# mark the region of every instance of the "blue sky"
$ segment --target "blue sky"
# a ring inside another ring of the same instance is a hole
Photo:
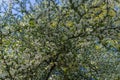
[[[1,1],[5,1],[7,5],[10,5],[8,4],[14,0],[0,0],[0,4],[3,2]],[[35,0],[30,0],[31,4],[34,5],[35,4]],[[56,0],[56,3],[59,4],[60,4],[60,0]],[[27,8],[29,8],[29,5],[27,5]],[[24,1],[25,0],[23,0],[23,1]],[[40,0],[40,1],[41,1],[42,0]]]
[[[2,2],[3,1],[7,1],[5,2],[13,1],[11,0],[0,0],[0,5]],[[33,3],[35,3],[35,0],[29,0]],[[61,0],[57,0],[55,1],[59,3],[60,1]]]
[[[3,1],[4,1],[8,4],[12,1],[14,0],[0,0],[0,5],[2,2]],[[35,4],[35,0],[30,0],[31,4],[34,5]],[[119,6],[117,6],[119,5],[115,6],[115,10],[118,11],[119,10]],[[62,4],[59,2],[62,0],[56,0],[57,5],[58,4]],[[14,7],[19,8],[19,6],[18,5],[14,5]],[[26,8],[29,9],[29,5],[26,5]],[[13,12],[16,13],[16,11]],[[24,1],[25,0],[23,0],[23,1]],[[40,0],[40,1],[41,1],[42,0]]]
[[[9,4],[9,2],[14,1],[12,0],[0,0],[0,5],[2,2],[3,1],[4,1]],[[35,0],[30,0],[32,3],[33,5],[35,2]]]

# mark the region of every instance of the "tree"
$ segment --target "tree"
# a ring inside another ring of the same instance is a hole
[[[119,5],[120,5],[119,1],[115,0],[62,0],[58,3],[54,0],[37,0],[34,6],[30,0],[15,0],[9,4],[9,8],[4,6],[6,3],[2,4],[3,9],[1,9],[1,17],[0,15],[1,21],[1,26],[0,30],[1,36],[0,41],[1,39],[0,45],[1,43],[0,63],[2,64],[0,67],[0,76],[1,80],[59,80],[101,80],[106,79],[111,80],[116,79],[114,80],[119,80],[120,72],[119,73],[120,66],[119,62],[120,54],[119,38],[120,34],[119,19]]]

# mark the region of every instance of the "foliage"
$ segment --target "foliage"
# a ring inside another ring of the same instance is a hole
[[[62,0],[57,3],[56,0],[36,0],[34,6],[30,0],[14,0],[8,4],[4,2],[1,4],[0,15],[1,13],[0,20],[0,48],[1,52],[0,53],[0,79],[3,80],[105,80],[120,80],[120,62],[119,64],[120,58],[120,22],[119,18],[120,14],[119,6],[120,6],[119,0]]]

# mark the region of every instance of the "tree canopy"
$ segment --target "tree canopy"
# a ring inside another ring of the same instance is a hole
[[[119,80],[120,78],[120,21],[120,0],[35,0],[34,3],[30,0],[12,0],[8,3],[3,0],[4,2],[0,4],[0,79],[3,80]]]

